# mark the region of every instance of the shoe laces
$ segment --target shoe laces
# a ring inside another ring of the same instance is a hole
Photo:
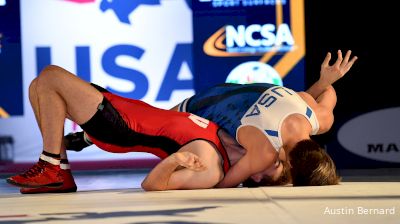
[[[40,161],[33,166],[27,171],[25,173],[21,174],[21,176],[28,177],[33,177],[38,175],[42,173],[45,168],[47,164],[47,162],[40,160],[38,160]]]

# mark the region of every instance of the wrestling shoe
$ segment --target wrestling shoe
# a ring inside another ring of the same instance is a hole
[[[60,173],[61,172],[63,180],[62,186],[57,188],[44,187],[36,188],[22,188],[20,189],[20,193],[25,194],[47,193],[64,193],[75,192],[77,191],[77,187],[76,185],[70,169],[61,169]]]
[[[67,150],[76,151],[78,152],[91,145],[86,139],[85,141],[84,132],[82,131],[80,132],[70,133],[65,136],[64,137],[64,143]]]
[[[54,165],[50,163],[40,159],[38,163],[37,163],[24,173],[7,178],[7,183],[20,187],[34,188],[43,187],[62,187],[63,181],[61,173],[61,169],[59,165]]]

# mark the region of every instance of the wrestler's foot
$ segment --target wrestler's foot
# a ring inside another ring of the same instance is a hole
[[[20,191],[23,194],[27,194],[46,193],[64,193],[75,192],[77,191],[77,187],[76,185],[70,169],[63,169],[59,172],[61,172],[63,180],[62,186],[57,188],[42,187],[38,188],[21,188]]]
[[[93,144],[87,139],[85,139],[84,132],[82,131],[80,132],[70,133],[65,136],[64,137],[64,143],[67,150],[76,151],[78,152],[91,145]]]
[[[24,173],[7,178],[7,183],[20,187],[35,188],[44,187],[61,187],[63,182],[62,178],[61,169],[59,165],[54,165],[48,162],[40,159],[38,163],[37,163],[27,171]]]

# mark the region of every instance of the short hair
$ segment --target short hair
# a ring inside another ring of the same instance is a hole
[[[263,186],[276,186],[285,185],[289,183],[290,183],[291,179],[290,174],[290,168],[289,164],[285,161],[281,161],[283,160],[279,161],[282,163],[282,172],[279,176],[278,179],[274,180],[270,177],[264,177],[259,181],[261,182],[256,182],[251,178],[249,178],[242,183],[242,186],[245,187],[249,187],[251,188]]]
[[[319,144],[313,140],[307,139],[308,140],[303,140],[297,143],[294,148],[290,151],[289,156],[291,167],[290,171],[292,179],[293,186],[314,186],[331,185],[335,185],[339,183],[341,179],[338,175],[336,170],[336,166],[331,158],[323,148],[321,148]]]

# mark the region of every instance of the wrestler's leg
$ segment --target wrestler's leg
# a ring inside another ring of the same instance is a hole
[[[60,153],[61,144],[64,131],[64,126],[65,118],[69,117],[72,120],[78,124],[82,124],[89,120],[97,111],[97,106],[102,102],[103,95],[88,83],[80,79],[73,74],[57,66],[48,66],[42,71],[37,79],[36,89],[37,97],[37,106],[39,127],[42,129],[43,146],[46,151],[50,153]]]
[[[35,78],[31,83],[29,87],[29,97],[30,103],[36,119],[40,132],[42,133],[40,118],[39,113],[40,115],[39,106],[39,101],[37,88],[38,78]],[[61,158],[63,159],[67,159],[67,157],[65,149],[64,144],[61,144],[60,151],[61,149]]]
[[[63,180],[60,169],[60,156],[62,149],[62,141],[64,130],[64,122],[67,117],[79,124],[82,124],[89,120],[97,111],[97,107],[101,102],[103,98],[102,94],[88,83],[80,79],[71,73],[57,66],[47,66],[40,74],[38,78],[33,81],[30,90],[30,98],[34,113],[41,131],[43,140],[43,152],[40,156],[39,162],[26,172],[22,174],[11,177],[7,179],[8,183],[22,187],[61,187]]]
[[[62,193],[75,192],[77,191],[77,187],[73,177],[68,159],[65,147],[65,143],[62,143],[60,150],[61,150],[60,155],[60,165],[62,180],[62,186],[55,188],[46,187],[32,188],[21,188],[20,191],[23,194],[51,193]],[[38,101],[37,90],[37,77],[31,83],[29,87],[29,98],[34,114],[41,133],[42,131],[40,126],[39,113]]]
[[[30,103],[36,119],[40,132],[42,132],[40,125],[38,106],[37,88],[37,78],[33,79],[29,87],[29,97]]]

